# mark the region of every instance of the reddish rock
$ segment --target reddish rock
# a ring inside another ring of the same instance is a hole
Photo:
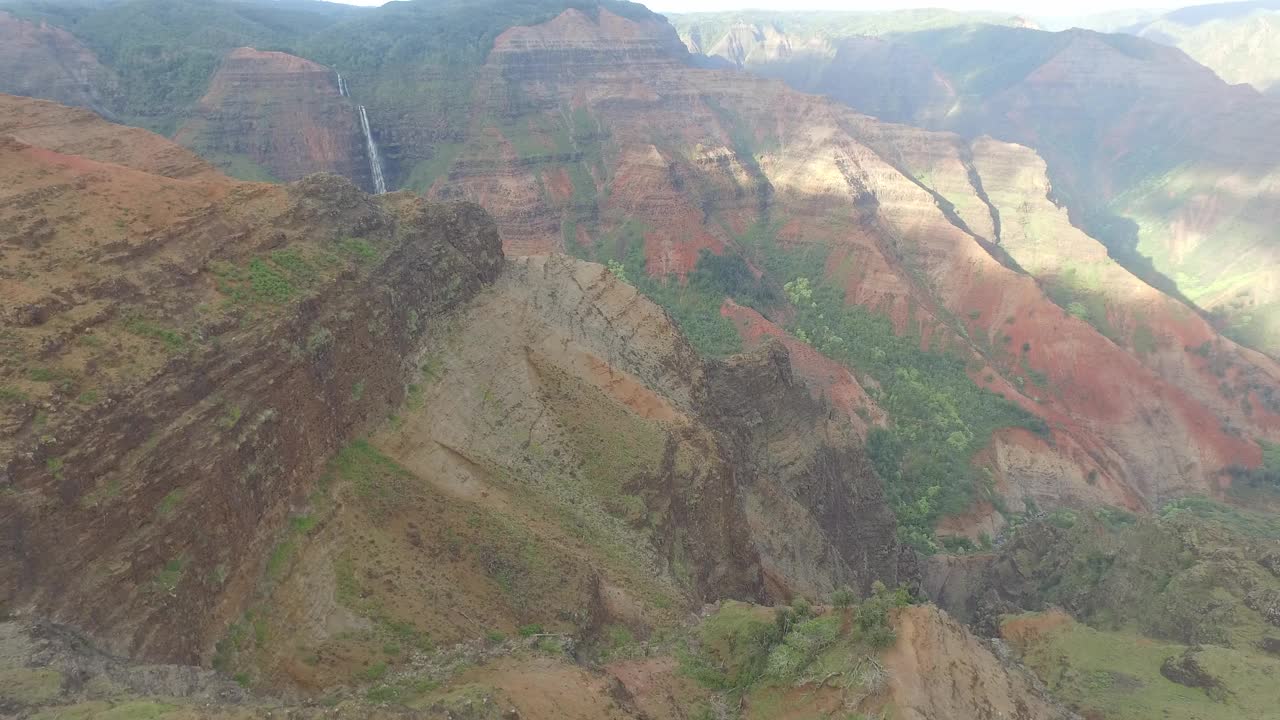
[[[284,53],[238,48],[228,53],[190,118],[178,131],[174,139],[234,171],[249,160],[275,180],[292,181],[316,172],[332,172],[355,180],[369,189],[369,166],[355,105],[339,94],[335,72],[317,63]]]
[[[1277,437],[1276,417],[1258,401],[1248,413],[1221,391],[1221,371],[1234,392],[1256,397],[1275,388],[1280,377],[1271,361],[1238,348],[1115,266],[1108,266],[1116,293],[1137,293],[1134,308],[1114,320],[1133,338],[1143,317],[1157,338],[1158,353],[1138,352],[1132,339],[1123,347],[1052,302],[1038,280],[1016,269],[1008,253],[1018,254],[1012,228],[1000,228],[1001,213],[1013,220],[1023,205],[1052,220],[1050,245],[1066,243],[1081,257],[1107,263],[1106,252],[1047,202],[1042,163],[1032,152],[965,143],[955,136],[879,122],[830,102],[740,73],[691,68],[667,25],[571,11],[537,28],[513,28],[498,39],[473,100],[478,114],[513,96],[525,99],[508,123],[574,139],[572,153],[519,154],[512,143],[496,163],[487,143],[470,144],[432,194],[480,200],[495,214],[508,253],[541,253],[566,247],[566,239],[619,257],[639,242],[651,274],[681,276],[702,251],[738,247],[750,258],[747,236],[773,235],[788,253],[815,247],[827,252],[826,278],[844,287],[848,301],[886,313],[900,331],[916,330],[927,348],[952,350],[971,359],[973,379],[1047,421],[1053,435],[1047,439],[1013,431],[997,435],[986,457],[1014,505],[1027,496],[1042,504],[1084,502],[1146,508],[1178,493],[1220,493],[1223,468],[1261,462],[1255,437]],[[801,361],[798,375],[832,399],[847,395],[844,376]],[[1184,348],[1206,340],[1224,352],[1213,368]],[[738,307],[725,307],[749,338],[766,325]],[[509,131],[485,125],[483,133],[500,138]],[[576,187],[571,202],[562,182],[566,174]],[[1009,250],[998,247],[1001,230],[1009,235]]]

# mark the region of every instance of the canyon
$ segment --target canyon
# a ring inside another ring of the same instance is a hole
[[[0,521],[9,540],[0,566],[10,615],[3,626],[5,708],[176,712],[202,701],[201,718],[308,709],[253,695],[190,664],[209,663],[248,684],[298,693],[352,682],[384,646],[468,641],[479,622],[495,638],[536,624],[540,636],[582,637],[626,626],[644,634],[682,623],[683,610],[730,597],[764,602],[915,582],[915,556],[896,542],[893,521],[854,425],[816,400],[792,374],[789,352],[781,342],[726,360],[701,359],[662,310],[601,266],[559,255],[504,259],[495,224],[474,204],[431,204],[403,192],[372,198],[334,175],[315,175],[289,186],[236,182],[162,138],[43,101],[0,96],[5,137],[4,190],[5,234],[4,477]],[[682,683],[671,660],[590,670],[564,656],[490,638],[446,688],[485,686],[478,696],[418,689],[426,715],[444,717],[475,700],[541,718],[561,702],[632,718],[650,683]],[[943,654],[967,658],[955,673],[1013,673],[962,628],[931,609],[902,616],[905,643],[887,663],[937,662]],[[858,702],[922,707],[974,699],[935,696],[904,675],[891,686],[876,685]],[[559,677],[566,691],[544,699],[512,681]],[[1032,684],[1012,678],[1003,703],[1043,703]],[[343,717],[379,716],[359,695],[340,705]],[[447,602],[424,589],[453,588]]]
[[[1046,200],[1045,164],[1027,149],[888,125],[738,73],[687,68],[669,27],[655,20],[643,25],[605,12],[596,21],[574,10],[533,31],[514,29],[498,38],[474,97],[475,115],[490,109],[494,98],[519,97],[538,112],[519,112],[460,149],[451,170],[429,190],[433,197],[471,199],[490,208],[513,255],[568,250],[617,261],[633,250],[644,255],[638,271],[661,277],[692,272],[702,250],[741,253],[759,269],[766,249],[752,234],[773,233],[780,254],[829,253],[821,272],[844,291],[847,302],[881,310],[898,328],[972,360],[971,376],[1049,422],[1053,433],[1048,442],[1029,433],[996,434],[989,454],[1007,503],[1109,502],[1140,508],[1162,493],[1213,490],[1217,469],[1257,456],[1249,437],[1269,437],[1276,429],[1276,408],[1267,403],[1278,372],[1273,360],[1223,339],[1197,314],[1153,290],[1109,260],[1102,245],[1072,227],[1065,213]],[[1104,299],[1096,319],[1115,325],[1108,334],[1053,302],[1043,280],[1069,271],[1086,276]],[[1191,351],[1208,342],[1223,370]],[[1135,350],[1134,335],[1160,337],[1153,349]],[[619,71],[612,55],[626,46],[629,71]],[[1151,436],[1184,438],[1156,451]],[[1222,379],[1240,384],[1224,395]],[[1160,477],[1160,488],[1142,478]]]
[[[631,3],[533,0],[525,6],[398,3],[381,10],[211,4],[222,35],[170,56],[188,81],[142,114],[137,107],[167,82],[102,33],[153,0],[131,0],[112,10],[0,13],[0,70],[35,69],[0,104],[0,608],[0,711],[31,717],[135,711],[166,717],[782,717],[782,706],[820,717],[1109,717],[1125,704],[1115,687],[1142,687],[1140,707],[1191,717],[1225,707],[1263,718],[1273,657],[1280,376],[1271,329],[1271,100],[1228,85],[1175,49],[1085,30],[1046,34],[1013,17],[961,32],[966,16],[900,15],[892,35],[801,40],[774,26],[690,29]],[[1135,638],[1146,644],[1139,668],[1093,649]],[[166,28],[207,17],[185,0],[174,3]],[[1105,689],[1075,682],[1083,671],[1113,678]],[[1219,684],[1182,693],[1202,669]],[[979,49],[1017,48],[997,61]]]

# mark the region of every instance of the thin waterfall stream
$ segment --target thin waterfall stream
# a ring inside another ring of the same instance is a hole
[[[365,107],[361,104],[359,111],[363,133],[365,137],[367,152],[369,158],[371,173],[374,184],[375,194],[385,194],[387,190],[378,149],[371,133],[370,125]]]
[[[381,161],[377,145],[372,135],[370,124],[365,106],[361,105],[358,108],[361,126],[365,141],[366,151],[369,161],[375,194],[385,194],[387,189]],[[335,71],[339,93],[343,97],[350,97],[349,88],[339,72]]]

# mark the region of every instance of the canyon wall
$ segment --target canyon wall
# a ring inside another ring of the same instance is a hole
[[[240,47],[225,56],[208,89],[174,137],[177,142],[200,152],[230,173],[250,179],[296,180],[315,172],[331,172],[349,178],[367,190],[372,190],[369,164],[355,106],[340,93],[335,72],[314,62],[280,52],[268,52]]]

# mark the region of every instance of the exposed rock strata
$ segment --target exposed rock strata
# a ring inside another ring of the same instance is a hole
[[[355,106],[340,95],[334,71],[316,63],[281,52],[268,52],[239,47],[225,56],[208,89],[174,139],[235,169],[234,158],[247,158],[277,180],[293,181],[315,172],[332,172],[351,179],[371,190],[367,157]]]

